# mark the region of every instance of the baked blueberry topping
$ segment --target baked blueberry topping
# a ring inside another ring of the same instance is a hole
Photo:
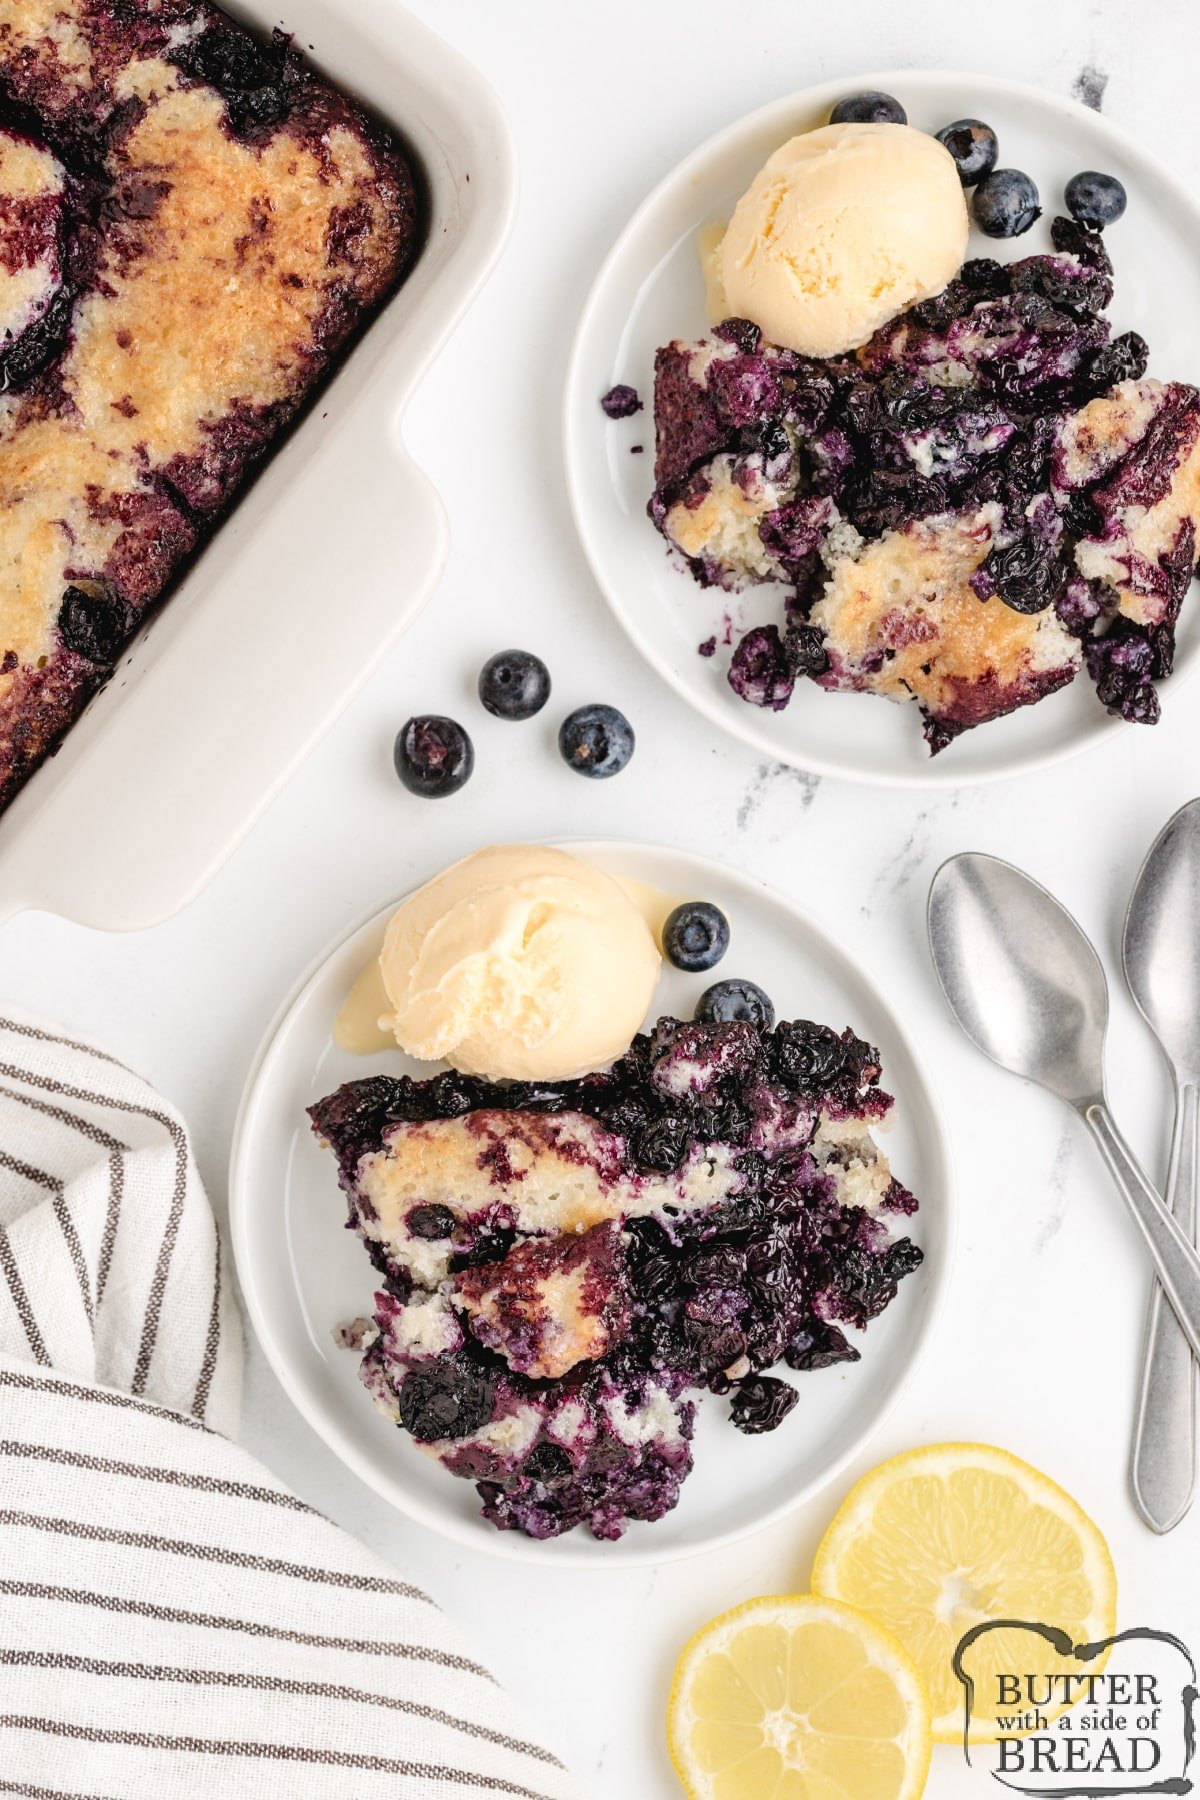
[[[408,1231],[414,1236],[423,1240],[437,1241],[449,1239],[453,1234],[456,1223],[454,1214],[444,1204],[420,1204],[411,1209],[407,1216]]]
[[[1067,183],[1064,196],[1068,210],[1075,219],[1086,226],[1099,230],[1119,220],[1126,210],[1127,198],[1125,187],[1116,177],[1097,171],[1083,171],[1072,177]]]
[[[78,298],[77,290],[69,281],[59,288],[43,315],[12,340],[0,343],[0,391],[20,392],[28,387],[61,356],[69,337],[75,304]]]
[[[399,1422],[420,1442],[462,1438],[480,1429],[490,1418],[494,1383],[486,1368],[463,1357],[448,1357],[413,1369],[405,1378],[399,1394]]]
[[[287,41],[280,33],[266,43],[219,20],[199,35],[192,38],[175,55],[176,62],[185,72],[215,87],[222,93],[246,94],[278,85],[286,57]]]
[[[64,592],[58,616],[58,632],[64,647],[77,655],[102,666],[109,666],[116,660],[129,629],[129,612],[123,601],[111,594],[87,591],[70,585]]]
[[[696,1392],[730,1395],[735,1424],[749,1433],[773,1429],[795,1404],[795,1390],[768,1374],[780,1361],[805,1371],[858,1357],[843,1327],[863,1327],[885,1307],[921,1255],[910,1239],[892,1236],[891,1214],[912,1212],[916,1202],[895,1178],[870,1129],[889,1115],[877,1051],[858,1036],[799,1019],[763,1030],[744,1020],[719,1023],[661,1019],[604,1073],[536,1087],[479,1081],[374,1077],[350,1084],[311,1109],[314,1127],[335,1152],[354,1223],[384,1278],[359,1373],[379,1407],[428,1446],[448,1472],[476,1482],[486,1519],[541,1539],[584,1525],[600,1538],[618,1537],[631,1519],[655,1520],[673,1507],[690,1468]],[[426,1200],[402,1215],[397,1236],[368,1198],[388,1193],[387,1174],[420,1183],[450,1175],[455,1196],[455,1252],[443,1260],[437,1239],[413,1242],[415,1216],[437,1204]],[[584,1212],[538,1210],[547,1192],[562,1206],[561,1164],[541,1166],[557,1134],[565,1134],[571,1188],[582,1195]],[[481,1142],[520,1147],[520,1179],[501,1155],[478,1162]],[[454,1132],[462,1133],[463,1160],[446,1163]]]
[[[686,972],[703,972],[715,966],[724,955],[728,947],[730,935],[728,921],[720,909],[708,902],[691,901],[682,903],[671,911],[663,925],[662,940],[664,953],[675,966]]]
[[[613,420],[628,418],[642,410],[643,404],[636,389],[627,384],[617,384],[602,396],[600,403],[606,415]]]
[[[713,335],[719,339],[733,344],[745,355],[756,356],[761,349],[763,342],[763,334],[761,328],[748,319],[734,317],[723,321],[714,327]]]
[[[459,791],[469,779],[474,767],[474,749],[468,734],[456,721],[441,715],[420,715],[409,719],[398,734],[394,745],[394,763],[399,778],[410,792],[423,797],[444,797]]]
[[[783,710],[791,698],[797,670],[778,628],[773,624],[753,628],[744,634],[733,655],[728,677],[730,685],[738,695],[749,703],[776,711]]]
[[[862,1353],[849,1343],[843,1331],[838,1326],[813,1318],[804,1322],[796,1332],[784,1353],[784,1358],[789,1367],[802,1372],[808,1372],[834,1365],[842,1361],[858,1362]]]
[[[1050,222],[1052,251],[1011,260],[970,259],[943,291],[899,314],[852,355],[817,361],[770,344],[737,321],[697,343],[676,340],[657,351],[655,371],[656,487],[647,511],[700,583],[734,591],[762,582],[786,587],[782,621],[749,625],[729,657],[728,683],[746,703],[781,711],[803,678],[832,691],[873,693],[919,706],[928,747],[937,754],[965,731],[1045,698],[1087,672],[1106,706],[1130,722],[1152,722],[1158,703],[1152,685],[1170,672],[1177,616],[1190,585],[1200,522],[1200,391],[1186,384],[1146,378],[1147,343],[1136,331],[1111,337],[1112,266],[1101,231],[1066,215]],[[977,206],[1012,183],[1014,171],[993,171],[976,189]],[[702,655],[720,653],[716,634],[701,643]]]
[[[730,978],[710,986],[699,998],[695,1015],[697,1020],[715,1023],[746,1022],[758,1030],[769,1030],[775,1022],[774,1005],[763,989],[751,981],[738,978]]]
[[[1077,385],[1080,399],[1088,399],[1106,392],[1123,381],[1140,379],[1145,373],[1148,362],[1149,350],[1145,339],[1135,331],[1129,331],[1115,338],[1091,357],[1081,370]]]
[[[973,206],[975,222],[986,235],[996,238],[1010,238],[1027,232],[1041,215],[1038,190],[1032,179],[1022,171],[1014,169],[995,169],[981,180],[975,188]]]
[[[761,1375],[742,1381],[733,1396],[730,1407],[730,1416],[734,1425],[745,1434],[752,1435],[775,1430],[795,1407],[799,1398],[797,1390],[779,1378]]]
[[[213,86],[224,96],[231,129],[241,137],[264,133],[287,119],[292,105],[286,83],[290,39],[278,30],[266,44],[220,20],[176,52],[174,60],[186,73]]]
[[[525,1480],[544,1487],[549,1487],[570,1478],[573,1472],[573,1466],[570,1455],[562,1447],[549,1442],[541,1442],[525,1462],[523,1473]]]
[[[826,1026],[804,1020],[780,1022],[773,1039],[774,1065],[780,1075],[799,1092],[834,1088],[850,1073],[855,1087],[870,1079],[877,1079],[880,1071],[877,1053],[860,1040],[851,1038],[849,1042]]]
[[[901,102],[893,96],[881,91],[867,91],[846,97],[835,105],[830,114],[830,124],[853,123],[880,123],[907,124],[907,114]]]
[[[497,653],[485,663],[479,677],[478,690],[481,702],[488,712],[499,718],[511,721],[523,721],[535,716],[545,705],[551,692],[551,679],[546,663],[531,653],[516,648]]]
[[[619,710],[609,705],[596,703],[583,706],[570,713],[560,727],[558,738],[560,752],[567,765],[578,773],[592,779],[606,779],[622,771],[631,759],[635,746],[634,732],[629,722]]]
[[[963,188],[974,186],[995,169],[998,154],[998,140],[993,129],[980,120],[967,118],[958,120],[939,131],[936,135],[954,160]]]
[[[4,490],[0,651],[12,650],[27,673],[0,692],[0,809],[53,750],[112,668],[136,623],[164,598],[374,311],[389,296],[421,241],[418,195],[406,155],[386,124],[318,76],[283,34],[265,40],[200,0],[57,0],[50,6],[19,6],[20,24],[0,25],[0,483]]]
[[[985,598],[988,592],[996,593],[1012,610],[1029,615],[1042,612],[1052,605],[1066,579],[1067,571],[1057,555],[1061,524],[1053,506],[1046,506],[1047,523],[1041,524],[1038,513],[1022,519],[1012,532],[1010,541],[992,548],[983,566]]]

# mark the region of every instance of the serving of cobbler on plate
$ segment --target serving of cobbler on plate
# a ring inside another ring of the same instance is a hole
[[[714,1023],[663,1018],[606,1071],[567,1081],[491,1082],[450,1071],[424,1080],[377,1075],[349,1082],[310,1109],[315,1134],[334,1151],[350,1219],[380,1277],[372,1314],[346,1325],[343,1339],[362,1354],[361,1377],[382,1412],[452,1473],[476,1483],[488,1521],[544,1540],[585,1524],[599,1539],[619,1538],[631,1520],[657,1520],[674,1507],[691,1468],[696,1401],[704,1390],[727,1397],[733,1426],[752,1434],[777,1428],[797,1403],[798,1389],[768,1370],[779,1364],[804,1372],[860,1357],[853,1336],[886,1308],[923,1255],[898,1225],[918,1208],[872,1135],[892,1111],[876,1050],[853,1034],[796,1019],[766,1029],[742,1019]]]
[[[1146,343],[1133,331],[1113,339],[1104,311],[1112,295],[1112,268],[1101,234],[1064,217],[1053,222],[1054,251],[1004,264],[986,257],[968,261],[944,291],[904,312],[851,355],[820,360],[772,346],[749,320],[728,320],[705,339],[667,344],[657,355],[654,401],[657,451],[651,518],[702,584],[734,589],[774,580],[788,585],[785,618],[750,628],[733,654],[729,683],[750,704],[779,710],[791,702],[797,681],[916,703],[934,753],[965,730],[1027,706],[1086,674],[1107,710],[1130,722],[1153,723],[1160,712],[1154,682],[1172,672],[1175,623],[1194,574],[1200,516],[1200,393],[1189,385],[1146,377]]]
[[[316,74],[282,33],[265,42],[202,0],[0,0],[0,807],[7,803],[105,681],[139,620],[165,593],[353,337],[406,271],[419,238],[418,202],[410,162],[391,132]]]
[[[1200,396],[1194,360],[1173,319],[1197,270],[1162,243],[1167,202],[1081,107],[1065,147],[1039,95],[1013,96],[966,78],[962,98],[997,114],[938,123],[950,84],[913,74],[904,93],[800,94],[722,132],[663,183],[608,257],[584,317],[569,389],[574,499],[587,549],[619,618],[668,679],[741,736],[803,766],[893,781],[902,770],[942,785],[890,724],[819,700],[814,688],[910,703],[934,756],[972,729],[1039,706],[1037,721],[962,748],[946,762],[984,779],[1094,738],[1105,713],[1126,723],[1155,724],[1200,546]],[[643,525],[640,548],[604,544],[616,517],[584,487],[604,470],[624,517],[644,508],[668,548],[659,562]],[[670,615],[666,626],[624,599],[639,570]],[[787,719],[775,728],[730,716],[727,695]],[[1102,163],[1067,176],[1067,155],[1111,157],[1133,189]],[[1114,266],[1133,311],[1113,322]],[[677,576],[681,572],[710,594],[708,616]],[[1012,246],[1045,216],[1036,250]],[[1180,634],[1181,668],[1192,659],[1193,623]],[[596,393],[604,354],[617,385]],[[583,442],[585,403],[601,458]],[[1039,705],[1080,682],[1069,704]],[[1031,173],[1007,162],[1033,153]]]

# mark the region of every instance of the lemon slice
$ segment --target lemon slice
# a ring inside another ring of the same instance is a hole
[[[1116,1629],[1116,1574],[1107,1545],[1099,1529],[1070,1496],[1042,1473],[1010,1454],[987,1445],[952,1443],[915,1450],[879,1465],[855,1486],[836,1515],[817,1551],[811,1584],[818,1593],[866,1610],[897,1637],[915,1661],[932,1700],[934,1741],[962,1741],[965,1693],[951,1662],[965,1632],[987,1620],[1029,1621],[1059,1628],[1075,1643],[1102,1640]],[[985,1631],[964,1655],[964,1667],[974,1680],[971,1742],[992,1743],[1000,1732],[996,1717],[1012,1718],[1021,1708],[1003,1700],[1000,1671],[1041,1678],[1077,1669],[1034,1632]],[[1095,1672],[1104,1666],[1099,1657],[1086,1665]],[[1048,1717],[1066,1709],[1042,1706]]]
[[[687,1644],[678,1662],[669,1702],[668,1743],[676,1770],[691,1800],[918,1800],[925,1786],[931,1751],[929,1701],[911,1659],[891,1634],[847,1605],[810,1596],[757,1598],[713,1620]]]

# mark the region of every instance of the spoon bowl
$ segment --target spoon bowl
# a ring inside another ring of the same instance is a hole
[[[1009,1071],[1037,1082],[1072,1106],[1087,1125],[1143,1237],[1165,1293],[1191,1349],[1200,1357],[1200,1259],[1192,1242],[1167,1210],[1120,1133],[1105,1098],[1103,1056],[1108,1007],[1106,979],[1097,955],[1078,924],[1045,889],[1011,865],[980,853],[963,853],[942,866],[931,885],[928,924],[933,960],[949,1005],[966,1033],[986,1055]]]
[[[1045,889],[1008,863],[983,853],[965,853],[948,860],[933,878],[928,907],[929,936],[937,976],[959,1023],[978,1048],[1006,1070],[1035,1081],[1079,1109],[1103,1096],[1103,1046],[1108,1014],[1107,982],[1097,954],[1075,920]]]
[[[1158,1040],[1181,1083],[1200,1083],[1200,798],[1182,807],[1166,825],[1148,854],[1137,881],[1127,915],[1123,948],[1125,974],[1135,1002]]]

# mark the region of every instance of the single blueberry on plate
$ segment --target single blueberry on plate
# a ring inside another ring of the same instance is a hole
[[[728,921],[719,908],[709,902],[691,901],[680,904],[669,914],[663,927],[662,938],[664,954],[677,968],[690,973],[707,971],[718,963],[727,950],[730,936]]]
[[[994,129],[978,119],[959,119],[936,133],[937,138],[945,147],[954,161],[964,188],[973,186],[990,174],[995,167],[998,155],[998,141]]]
[[[1014,169],[996,169],[979,182],[975,190],[973,204],[975,222],[986,235],[997,238],[1009,238],[1022,234],[1031,228],[1041,214],[1040,200],[1036,185],[1026,173]]]
[[[1115,177],[1101,172],[1088,170],[1079,173],[1072,177],[1065,187],[1065,199],[1068,210],[1078,222],[1099,230],[1119,220],[1126,210],[1127,196],[1124,185]]]
[[[747,1434],[757,1434],[774,1430],[793,1409],[799,1397],[796,1389],[776,1377],[760,1375],[742,1381],[731,1402],[731,1420],[739,1430]]]
[[[623,714],[612,706],[597,703],[583,706],[572,712],[561,724],[558,740],[560,752],[570,768],[589,778],[605,779],[622,771],[631,759],[636,744],[633,729]]]
[[[465,785],[474,768],[474,750],[469,736],[456,721],[441,715],[420,715],[409,719],[398,734],[394,745],[394,763],[399,778],[410,792],[423,797],[443,797],[455,793]]]
[[[478,680],[479,697],[485,709],[495,717],[511,721],[523,721],[532,717],[544,707],[551,692],[551,678],[545,662],[531,653],[516,648],[495,653],[484,665]]]
[[[773,1003],[763,989],[749,980],[730,978],[710,986],[701,996],[697,1004],[695,1016],[698,1021],[714,1023],[726,1023],[739,1020],[748,1021],[762,1031],[770,1030],[774,1023],[775,1015]]]
[[[796,677],[786,642],[776,625],[755,626],[745,633],[733,654],[727,674],[728,683],[735,693],[748,703],[775,711],[782,711],[791,699]]]
[[[907,114],[902,104],[893,96],[880,91],[868,91],[846,97],[835,105],[830,115],[830,124],[853,123],[882,123],[907,124]]]
[[[616,384],[602,396],[600,404],[607,417],[614,420],[630,417],[642,410],[643,404],[635,388],[627,384]]]

